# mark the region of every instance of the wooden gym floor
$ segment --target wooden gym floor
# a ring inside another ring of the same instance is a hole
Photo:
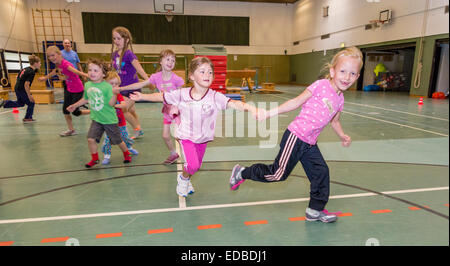
[[[424,106],[417,106],[418,99],[404,93],[347,91],[345,95],[346,101],[341,120],[345,132],[353,138],[350,148],[343,148],[329,125],[319,137],[319,146],[330,167],[331,179],[331,195],[327,210],[343,212],[337,223],[305,222],[304,217],[309,195],[309,184],[300,163],[285,182],[273,183],[244,182],[238,191],[229,191],[228,179],[232,168],[238,162],[244,165],[260,162],[270,163],[276,156],[281,136],[298,111],[280,115],[276,124],[267,123],[265,130],[257,129],[258,124],[251,120],[233,121],[234,112],[225,112],[218,128],[218,137],[208,145],[202,169],[192,178],[196,193],[183,200],[175,193],[177,172],[181,169],[182,163],[166,166],[161,163],[168,155],[161,138],[162,120],[160,103],[138,103],[137,108],[145,135],[136,141],[135,147],[140,153],[130,165],[123,165],[119,148],[114,146],[110,165],[85,170],[84,165],[90,159],[85,136],[90,124],[89,116],[74,118],[74,124],[80,135],[62,138],[58,135],[65,127],[61,104],[37,105],[34,113],[38,123],[23,125],[22,120],[25,111],[22,107],[17,115],[6,109],[0,109],[0,233],[0,246],[61,246],[74,241],[80,245],[100,245],[207,246],[211,245],[280,246],[345,245],[362,246],[374,239],[381,245],[449,245],[449,100],[424,99]],[[283,94],[246,94],[246,100],[258,103],[283,102],[299,94],[305,87],[276,86]]]

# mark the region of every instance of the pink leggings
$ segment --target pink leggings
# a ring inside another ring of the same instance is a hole
[[[180,142],[184,158],[185,158],[184,169],[185,171],[191,175],[193,175],[200,169],[207,145],[207,143],[193,143],[192,141],[188,140],[182,140],[178,141]]]

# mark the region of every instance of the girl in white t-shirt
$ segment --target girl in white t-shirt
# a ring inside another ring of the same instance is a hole
[[[178,128],[178,134],[177,138],[182,148],[185,161],[182,174],[178,175],[177,179],[178,183],[176,190],[179,196],[185,197],[194,192],[190,179],[201,167],[204,154],[208,143],[214,139],[215,125],[218,112],[225,109],[230,108],[243,111],[250,111],[255,118],[259,109],[255,107],[240,101],[232,100],[221,93],[213,90],[209,88],[213,81],[214,77],[214,67],[210,59],[203,57],[197,57],[190,62],[189,69],[189,78],[193,82],[194,86],[190,88],[184,88],[170,92],[147,94],[143,94],[136,92],[130,95],[130,99],[135,101],[144,100],[156,102],[163,102],[177,107],[180,112],[180,124]]]

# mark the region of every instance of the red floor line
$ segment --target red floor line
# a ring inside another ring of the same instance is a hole
[[[443,205],[449,207],[449,206],[448,202],[447,204],[445,204]]]
[[[8,241],[4,242],[0,242],[0,246],[10,246],[15,242],[13,241]]]
[[[122,236],[122,232],[119,232],[115,233],[111,233],[101,234],[97,234],[96,237],[97,239],[102,238],[120,237]]]
[[[389,209],[385,209],[383,210],[372,210],[371,212],[375,214],[384,213],[389,213],[393,211]]]
[[[220,224],[213,224],[211,225],[205,225],[197,226],[197,229],[200,230],[211,229],[222,228],[222,225]]]
[[[247,226],[252,225],[267,224],[269,222],[266,220],[260,220],[256,221],[246,221],[243,223]]]
[[[163,229],[154,229],[148,230],[148,232],[146,233],[151,234],[166,233],[168,233],[173,232],[173,228],[167,228]]]
[[[41,243],[47,243],[60,242],[64,242],[68,240],[70,238],[68,237],[60,237],[56,238],[46,238],[41,240]]]

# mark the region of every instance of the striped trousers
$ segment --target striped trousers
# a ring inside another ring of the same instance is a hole
[[[299,161],[300,161],[310,182],[310,198],[309,207],[322,212],[329,198],[330,179],[329,176],[329,169],[317,145],[311,145],[300,140],[297,136],[286,129],[280,144],[280,150],[274,162],[270,165],[262,164],[255,164],[245,168],[242,172],[242,178],[262,182],[276,182],[286,180]]]

